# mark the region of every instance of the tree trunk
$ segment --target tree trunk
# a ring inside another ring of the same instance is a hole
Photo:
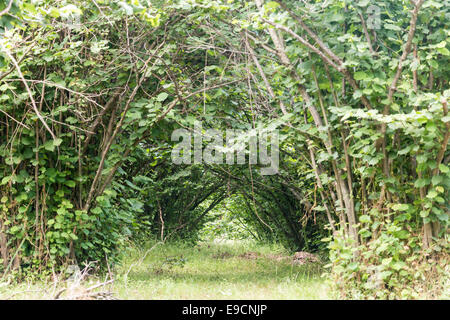
[[[0,256],[3,261],[3,265],[6,270],[8,263],[8,254],[7,241],[7,237],[3,230],[3,223],[0,219]]]

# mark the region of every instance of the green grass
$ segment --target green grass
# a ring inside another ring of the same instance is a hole
[[[264,300],[279,299],[328,299],[330,295],[325,280],[321,278],[322,269],[320,265],[314,264],[299,266],[288,260],[279,259],[279,257],[290,255],[282,247],[274,245],[265,246],[242,242],[228,242],[224,243],[205,243],[195,246],[180,243],[162,244],[149,244],[147,248],[128,248],[123,253],[122,263],[113,270],[115,280],[113,284],[95,291],[110,290],[117,299],[196,299],[200,300],[207,299],[215,300],[228,299],[260,299]],[[69,284],[60,283],[56,288],[53,283],[42,283],[11,285],[0,284],[0,299],[51,299],[59,289]],[[104,281],[104,277],[92,276],[81,286],[85,288]]]
[[[149,252],[144,260],[139,265],[139,260],[146,250],[130,251],[117,273],[121,276],[116,286],[117,294],[122,299],[277,299],[328,299],[327,288],[324,280],[320,276],[322,271],[319,265],[306,265],[300,266],[285,260],[275,258],[288,255],[280,246],[259,246],[252,243],[234,243],[209,243],[194,247],[181,244],[167,244],[155,247]]]

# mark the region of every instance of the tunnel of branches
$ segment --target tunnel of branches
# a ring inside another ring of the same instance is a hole
[[[156,237],[162,240],[169,239],[181,239],[196,242],[198,238],[198,233],[209,220],[222,218],[222,215],[212,217],[209,213],[219,206],[225,206],[232,214],[232,218],[238,220],[249,232],[248,237],[259,241],[280,242],[291,250],[316,250],[320,244],[320,239],[329,233],[324,228],[327,222],[317,210],[318,204],[310,202],[309,198],[304,195],[303,187],[313,183],[311,174],[309,180],[303,178],[300,186],[293,183],[294,177],[286,172],[271,176],[260,175],[258,166],[240,165],[210,165],[204,164],[182,165],[173,165],[170,155],[156,163],[154,157],[140,157],[138,162],[128,168],[124,167],[123,178],[117,182],[124,186],[123,191],[130,204],[143,204],[136,218],[140,225],[148,227],[148,231],[141,235]]]
[[[57,1],[45,1],[43,10],[13,6],[14,16],[0,16],[1,46],[0,67],[0,273],[28,265],[38,269],[74,261],[111,261],[129,241],[176,239],[195,242],[199,233],[220,208],[227,210],[248,229],[251,237],[263,241],[278,241],[291,250],[316,251],[322,246],[320,239],[332,235],[347,240],[343,253],[360,246],[381,245],[378,239],[388,238],[399,244],[397,257],[406,257],[422,245],[425,249],[444,238],[448,230],[449,142],[448,98],[449,92],[448,7],[432,1],[422,8],[423,1],[376,1],[394,17],[383,12],[387,27],[368,34],[363,11],[370,1],[330,1],[327,7],[320,1],[227,1],[154,1],[147,7],[132,4],[140,1],[107,1],[98,8],[93,1],[77,1],[77,7],[60,9]],[[258,164],[229,165],[209,164],[175,165],[170,156],[175,144],[170,138],[175,129],[192,129],[195,121],[201,121],[204,129],[279,130],[279,172],[275,175],[262,175]],[[79,16],[82,25],[67,24],[64,19],[68,9]],[[32,14],[40,14],[39,24]]]

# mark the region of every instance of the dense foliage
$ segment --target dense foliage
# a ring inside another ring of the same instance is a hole
[[[126,241],[143,241],[150,236],[164,241],[172,236],[197,241],[201,228],[211,226],[211,213],[242,224],[256,239],[279,241],[292,250],[320,250],[329,242],[331,275],[338,290],[345,297],[411,298],[428,291],[427,280],[445,272],[448,256],[449,193],[450,179],[449,161],[450,117],[448,113],[450,41],[450,0],[340,0],[314,1],[172,0],[168,1],[64,0],[0,0],[0,270],[4,274],[23,270],[42,271],[76,261],[114,261]],[[171,133],[178,128],[192,129],[195,121],[202,121],[203,128],[248,130],[278,129],[280,134],[280,173],[272,176],[261,176],[258,165],[235,165],[200,164],[177,166],[171,162]]]

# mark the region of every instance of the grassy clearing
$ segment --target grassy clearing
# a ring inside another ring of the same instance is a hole
[[[149,251],[153,244],[146,249],[130,248],[125,251],[121,265],[114,270],[115,283],[99,290],[110,290],[117,299],[218,299],[328,299],[329,295],[325,280],[321,278],[321,267],[317,264],[298,265],[293,263],[288,254],[282,247],[274,245],[263,246],[244,242],[224,242],[220,243],[205,243],[193,247],[182,243],[157,245]],[[53,283],[23,284],[17,285],[0,285],[0,299],[51,299],[66,283],[55,287]],[[82,293],[82,288],[88,288],[103,279],[92,276],[77,289]],[[67,296],[66,292],[61,297]]]

